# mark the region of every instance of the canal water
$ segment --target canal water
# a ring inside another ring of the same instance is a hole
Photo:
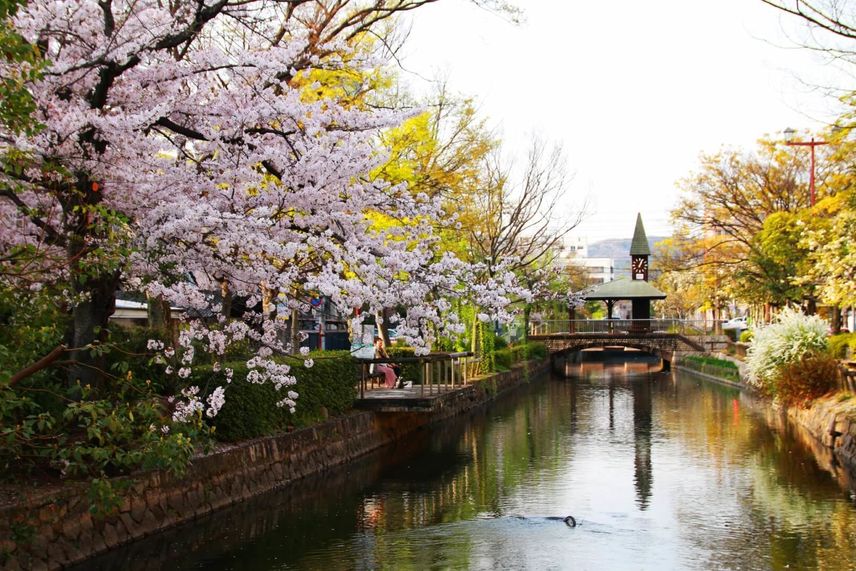
[[[856,495],[817,463],[803,436],[786,427],[771,430],[758,407],[737,391],[681,373],[651,373],[645,365],[605,363],[580,366],[581,378],[538,381],[479,413],[412,436],[402,443],[328,475],[320,476],[125,547],[82,565],[81,569],[257,570],[446,569],[856,569]],[[579,524],[573,529],[557,518],[571,514]]]

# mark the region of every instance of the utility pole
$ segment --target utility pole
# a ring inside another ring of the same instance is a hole
[[[815,180],[815,147],[828,144],[826,141],[816,141],[813,136],[810,141],[796,141],[792,140],[796,132],[793,128],[786,128],[784,134],[786,139],[785,144],[791,146],[808,146],[810,149],[810,180],[809,184],[810,190],[810,205],[813,207],[816,201]]]

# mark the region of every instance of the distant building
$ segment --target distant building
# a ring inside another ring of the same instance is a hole
[[[588,257],[588,244],[584,237],[570,237],[565,240],[563,252],[563,259],[567,265],[576,267],[582,269],[585,273],[587,285],[601,284],[611,281],[615,278],[615,259],[607,257]]]
[[[615,266],[614,259],[610,258],[581,258],[570,261],[574,264],[585,269],[589,284],[607,283],[615,278]]]
[[[112,323],[127,327],[133,327],[135,326],[144,327],[148,326],[148,304],[145,302],[140,302],[122,299],[116,299],[114,312],[109,318]],[[184,308],[175,307],[171,307],[171,313],[175,316],[184,312]]]
[[[587,241],[585,238],[577,236],[569,236],[564,239],[563,250],[566,258],[588,258],[588,246]]]

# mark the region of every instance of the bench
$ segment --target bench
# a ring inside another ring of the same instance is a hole
[[[385,380],[385,375],[383,372],[375,370],[374,363],[367,360],[359,359],[361,372],[360,377],[360,392],[362,396],[367,389],[382,385]]]

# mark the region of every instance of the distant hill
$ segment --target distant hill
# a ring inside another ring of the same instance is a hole
[[[600,257],[613,258],[616,278],[623,277],[630,278],[630,255],[629,253],[632,240],[630,237],[625,239],[607,239],[592,243],[588,247],[588,257]],[[668,237],[662,236],[649,236],[648,239],[650,249],[652,253],[651,259],[653,276],[657,275],[657,267],[654,252],[654,244],[663,240]]]
[[[629,252],[632,239],[628,238],[625,239],[608,239],[599,241],[588,245],[588,257],[607,257],[616,259],[617,262],[627,258],[629,266]],[[652,254],[654,251],[654,244],[668,238],[665,236],[649,236],[648,241]]]

